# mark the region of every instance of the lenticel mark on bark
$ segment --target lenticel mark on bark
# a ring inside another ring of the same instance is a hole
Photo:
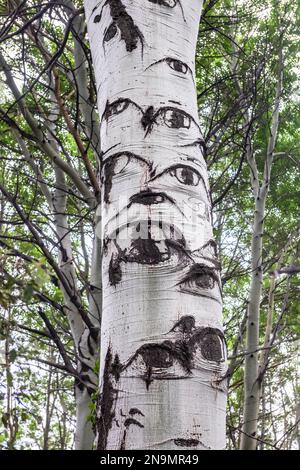
[[[173,440],[176,446],[183,447],[197,447],[200,442],[199,440],[195,439],[188,439],[178,438]]]

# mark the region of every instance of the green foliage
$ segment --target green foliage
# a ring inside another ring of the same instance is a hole
[[[251,273],[251,243],[254,203],[245,151],[247,136],[251,142],[261,178],[265,163],[278,67],[278,50],[283,46],[284,64],[284,89],[281,101],[279,128],[266,211],[264,241],[264,274],[260,321],[260,344],[263,345],[267,321],[270,272],[274,271],[288,239],[292,235],[292,243],[284,254],[283,265],[300,265],[299,250],[300,161],[299,156],[300,127],[299,98],[299,5],[290,0],[256,2],[223,0],[218,2],[205,2],[199,33],[196,62],[196,80],[200,121],[207,147],[206,156],[214,205],[214,229],[222,265],[225,329],[228,347],[229,364],[234,366],[230,383],[228,405],[228,449],[237,449],[239,445],[243,406],[243,367],[245,340],[243,321],[246,313]],[[13,204],[0,195],[0,350],[9,352],[0,356],[0,447],[22,449],[73,448],[74,415],[74,378],[64,368],[64,362],[40,315],[41,310],[55,330],[72,363],[76,363],[76,350],[67,320],[63,294],[54,268],[61,253],[55,229],[55,220],[41,187],[41,182],[17,141],[13,129],[18,130],[52,197],[56,189],[55,165],[46,155],[16,104],[0,71],[0,182],[12,196],[27,221],[31,222],[51,256],[46,255]],[[73,36],[70,30],[63,51],[61,46],[66,34],[67,14],[62,4],[53,6],[30,28],[18,31],[40,8],[41,2],[30,0],[10,27],[14,34],[0,45],[23,96],[25,104],[38,121],[40,128],[48,138],[53,99],[49,85],[49,70],[56,70],[60,80],[60,93],[71,120],[78,130],[90,161],[96,172],[96,153],[93,149],[78,102],[78,91],[74,81],[75,64]],[[277,335],[272,346],[264,384],[259,425],[261,440],[259,447],[266,449],[295,447],[297,439],[295,428],[295,412],[300,390],[299,372],[300,310],[299,303],[300,277],[281,275],[277,283],[274,296],[273,329]],[[70,177],[65,175],[66,212],[74,256],[72,260],[83,305],[87,307],[93,229],[93,214]],[[91,185],[77,145],[61,112],[55,111],[55,139],[61,158],[75,169],[81,180],[89,189]],[[91,57],[85,35],[83,44],[86,57],[88,100],[92,107],[96,106],[95,85],[91,67]],[[92,395],[89,420],[95,425],[97,394]],[[0,18],[1,28],[8,26],[7,15]],[[46,414],[50,420],[50,432],[46,432]],[[73,2],[78,9],[83,7],[83,0]],[[245,125],[245,117],[250,116],[251,126]],[[56,55],[56,61],[49,67],[50,59]],[[43,36],[38,40],[36,25]],[[94,371],[99,375],[99,360]]]
[[[245,136],[249,135],[261,178],[266,158],[278,68],[278,50],[283,47],[284,65],[284,83],[280,109],[280,119],[266,210],[263,259],[264,263],[263,295],[261,301],[260,328],[260,344],[263,345],[267,319],[268,299],[270,284],[270,274],[275,268],[289,237],[292,242],[282,261],[284,266],[299,265],[299,207],[300,203],[299,144],[299,61],[300,57],[299,34],[299,6],[293,1],[270,1],[262,3],[223,1],[208,5],[200,26],[196,65],[199,112],[207,144],[207,162],[209,170],[214,208],[215,235],[217,239],[222,265],[222,276],[224,288],[224,316],[229,355],[229,365],[236,361],[233,375],[230,381],[228,408],[228,449],[238,449],[243,415],[243,364],[245,341],[243,322],[246,313],[251,272],[251,243],[254,202],[250,181],[250,173],[245,154],[246,146]],[[285,448],[296,446],[295,419],[296,406],[299,401],[299,358],[296,353],[300,335],[298,302],[300,283],[299,275],[281,276],[277,283],[274,300],[273,327],[276,337],[271,350],[261,410],[259,425],[262,440],[258,448]],[[276,407],[281,406],[282,399],[286,406],[285,414],[277,414]],[[275,433],[281,435],[285,427],[287,437],[276,443]],[[286,412],[290,414],[290,429],[285,421]],[[245,116],[251,118],[251,126],[247,129]],[[262,406],[267,406],[272,411],[267,414]],[[288,371],[283,380],[283,372]],[[283,382],[288,382],[286,390]],[[234,349],[238,340],[238,349]]]

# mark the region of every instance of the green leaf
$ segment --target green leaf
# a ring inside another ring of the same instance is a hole
[[[5,428],[9,427],[8,426],[9,413],[8,415],[8,413],[4,413],[2,416],[1,420]]]
[[[10,351],[9,356],[9,360],[12,364],[16,359],[17,355],[17,351],[14,349]]]
[[[29,416],[25,411],[22,411],[21,414],[21,420],[24,421],[28,420]]]
[[[32,284],[28,284],[25,288],[24,290],[23,297],[25,302],[28,303],[31,299],[33,295],[34,290]]]
[[[8,387],[12,387],[13,385],[13,377],[10,371],[7,371],[7,383]]]

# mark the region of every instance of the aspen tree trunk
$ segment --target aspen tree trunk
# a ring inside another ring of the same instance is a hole
[[[202,4],[200,0],[86,0],[85,8],[98,92],[98,108],[101,121],[100,137],[102,154],[101,177],[102,190],[101,223],[97,233],[102,240],[102,267],[103,303],[100,350],[100,390],[97,408],[97,449],[220,449],[225,447],[225,423],[226,387],[222,378],[226,371],[226,350],[221,321],[222,306],[219,271],[212,231],[211,208],[206,165],[203,155],[203,142],[198,120],[194,68],[195,47]]]
[[[278,130],[280,102],[283,84],[283,62],[282,45],[280,44],[278,67],[278,75],[268,144],[263,175],[262,182],[259,181],[259,173],[256,161],[253,152],[246,153],[251,174],[251,182],[255,203],[251,251],[252,258],[251,265],[251,282],[248,305],[247,322],[246,354],[245,359],[244,384],[244,403],[243,424],[241,444],[241,450],[256,450],[257,446],[258,417],[261,392],[262,378],[259,374],[259,329],[260,305],[262,292],[263,270],[263,239],[266,202],[269,189],[273,159]]]
[[[95,391],[97,384],[97,379],[94,371],[97,348],[96,341],[92,338],[89,330],[83,322],[73,299],[80,298],[77,283],[76,274],[73,261],[73,253],[71,237],[67,214],[67,186],[65,174],[57,165],[54,165],[55,178],[55,189],[53,193],[50,207],[54,216],[54,221],[58,243],[58,259],[60,268],[71,294],[67,292],[61,284],[61,288],[64,298],[64,310],[68,319],[77,354],[77,377],[75,381],[76,420],[75,441],[75,448],[78,450],[87,450],[92,449],[93,443],[95,436],[89,416],[91,411],[90,406],[92,393]],[[57,86],[59,82],[55,83],[49,82],[56,90],[56,95],[51,93],[54,108],[48,117],[49,121],[49,129],[53,131],[55,128],[55,119],[59,112],[59,102]],[[57,144],[54,140],[52,141],[51,133],[48,134],[49,141],[58,152]],[[95,321],[96,317],[92,317],[92,321]]]
[[[43,443],[42,450],[49,450],[49,446],[50,430],[51,422],[53,411],[53,407],[51,401],[54,400],[52,389],[53,371],[51,366],[49,366],[47,382],[46,394],[45,413],[45,423],[43,427]],[[52,349],[50,346],[49,351],[49,355],[52,361],[54,354]]]

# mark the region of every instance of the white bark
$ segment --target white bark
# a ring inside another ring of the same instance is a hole
[[[95,342],[91,337],[89,329],[84,324],[76,306],[72,300],[72,296],[61,286],[65,301],[64,310],[68,319],[78,357],[77,367],[78,373],[82,380],[77,380],[75,385],[76,407],[76,417],[75,448],[82,450],[91,449],[94,441],[94,433],[92,428],[92,424],[89,419],[90,412],[91,394],[96,388],[97,384],[97,380],[94,371],[95,361],[97,348]],[[66,191],[64,173],[56,166],[56,189],[53,203],[55,210],[55,219],[57,234],[59,241],[59,262],[60,268],[66,279],[69,287],[75,298],[79,298],[79,292],[77,287],[76,274],[73,262],[73,257],[71,239],[66,215]]]
[[[105,449],[220,449],[225,447],[225,423],[226,389],[222,377],[226,371],[225,350],[221,319],[222,306],[218,263],[212,238],[211,211],[206,165],[202,152],[202,137],[198,122],[194,67],[195,48],[202,0],[86,0],[85,7],[98,92],[98,107],[101,120],[101,142],[103,157],[101,175],[102,189],[102,224],[97,233],[103,241],[103,307],[101,331],[100,385],[97,448]]]
[[[247,156],[251,174],[251,180],[255,204],[252,239],[251,254],[252,258],[251,263],[251,283],[249,297],[247,317],[247,331],[245,365],[244,380],[244,412],[241,445],[241,450],[255,450],[257,446],[258,418],[261,390],[262,375],[259,376],[259,363],[258,359],[260,306],[262,292],[263,270],[263,239],[265,212],[266,202],[269,189],[273,159],[278,129],[280,104],[283,84],[283,63],[282,46],[280,45],[278,65],[278,77],[276,87],[274,104],[270,129],[270,134],[266,156],[262,183],[260,184],[258,174],[259,176],[257,165],[253,153],[248,152]]]

